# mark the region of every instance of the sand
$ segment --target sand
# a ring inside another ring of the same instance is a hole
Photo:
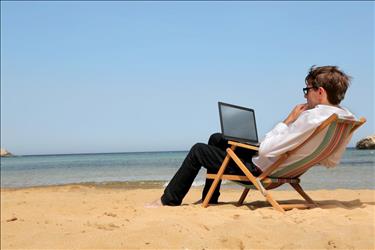
[[[200,189],[192,189],[186,197],[182,206],[172,207],[146,208],[145,204],[159,197],[163,188],[143,189],[126,189],[73,185],[63,186],[32,188],[13,190],[1,190],[1,249],[212,249],[375,249],[375,190],[321,190],[308,192],[318,203],[321,207],[308,210],[291,210],[284,214],[269,208],[260,194],[251,191],[243,206],[238,207],[234,204],[242,191],[236,189],[223,189],[221,197],[221,204],[204,208],[199,204],[192,204],[200,198]],[[273,198],[290,201],[300,198],[292,191],[272,191]]]

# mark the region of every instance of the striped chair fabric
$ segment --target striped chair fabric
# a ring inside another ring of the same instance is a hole
[[[304,158],[280,169],[281,170],[276,169],[269,177],[262,180],[262,183],[265,189],[272,189],[286,183],[298,183],[300,182],[298,177],[300,176],[313,166],[318,165],[322,161],[331,155],[346,139],[349,135],[352,129],[353,129],[354,123],[350,123],[345,120],[341,119],[337,119],[336,121],[331,123],[327,129],[325,136],[320,144],[311,154]],[[253,189],[256,188],[251,184],[247,184],[241,183],[242,186]]]

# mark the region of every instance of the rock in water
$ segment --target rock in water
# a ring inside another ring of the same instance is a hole
[[[369,136],[357,142],[356,147],[358,149],[375,149],[375,135],[370,135],[372,136]]]

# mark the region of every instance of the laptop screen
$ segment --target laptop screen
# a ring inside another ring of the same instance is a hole
[[[232,139],[246,141],[254,143],[258,143],[258,138],[255,118],[255,114],[253,109],[246,108],[224,103],[219,102],[219,109],[221,125],[222,132],[225,137]]]

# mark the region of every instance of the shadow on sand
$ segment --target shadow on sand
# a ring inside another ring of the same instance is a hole
[[[334,200],[314,200],[318,205],[319,208],[326,209],[342,208],[345,209],[350,210],[358,208],[363,208],[367,206],[367,205],[374,206],[375,202],[363,202],[359,199],[355,199],[355,200],[346,201]],[[247,207],[252,210],[255,210],[259,208],[271,207],[271,205],[266,201],[254,201],[252,202],[246,202],[242,205]],[[281,204],[306,204],[306,202],[302,200],[298,199],[289,199],[291,200],[286,200],[278,201],[280,205]],[[237,202],[223,202],[218,204],[231,204],[235,206],[237,206]]]

